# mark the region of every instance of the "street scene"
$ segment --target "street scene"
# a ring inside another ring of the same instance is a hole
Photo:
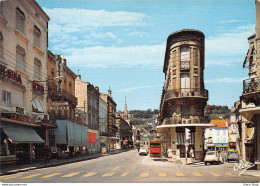
[[[165,183],[176,182],[185,183],[183,182],[204,183],[210,180],[213,182],[228,183],[238,182],[245,183],[259,183],[259,178],[250,176],[238,176],[233,170],[233,163],[227,163],[219,165],[206,166],[202,163],[186,165],[151,160],[149,156],[139,156],[136,149],[117,154],[101,157],[95,159],[57,166],[53,167],[31,170],[28,171],[0,177],[2,183],[35,183],[39,182],[44,183],[107,183],[132,183],[137,182],[142,183],[144,182],[149,183],[153,182],[155,183],[160,182]],[[157,169],[154,169],[155,165]]]
[[[152,0],[141,2],[137,0],[127,1],[114,0],[110,1],[59,0],[0,0],[0,166],[0,183],[91,183],[249,183],[258,185],[260,181],[260,16],[260,0],[236,1],[188,1],[162,1],[162,3]]]

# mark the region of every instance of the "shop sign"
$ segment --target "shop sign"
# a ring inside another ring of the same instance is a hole
[[[18,114],[14,113],[2,113],[1,116],[2,117],[13,120],[24,122],[31,123],[35,123],[36,119],[32,118],[31,117]]]
[[[69,103],[67,102],[52,102],[51,109],[52,110],[69,110]]]
[[[12,70],[6,68],[5,66],[1,65],[0,66],[0,75],[4,77],[12,80],[20,84],[22,84],[22,80],[20,74],[18,74]]]
[[[44,94],[44,87],[41,85],[33,81],[32,84],[32,90],[40,93]]]

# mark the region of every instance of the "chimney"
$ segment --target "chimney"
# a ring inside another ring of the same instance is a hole
[[[112,91],[110,89],[110,85],[109,87],[108,94],[111,98],[112,96]]]

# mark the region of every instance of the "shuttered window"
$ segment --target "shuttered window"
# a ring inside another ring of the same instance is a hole
[[[25,71],[25,51],[21,46],[17,45],[16,50],[16,66],[19,70],[24,71]]]
[[[22,12],[20,8],[17,7],[16,12],[16,29],[18,30],[25,35],[25,16],[23,12]]]

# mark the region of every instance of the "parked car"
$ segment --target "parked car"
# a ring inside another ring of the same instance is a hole
[[[240,162],[239,161],[239,156],[237,151],[228,151],[228,155],[226,156],[226,160],[227,162],[232,161]]]
[[[147,155],[149,152],[148,148],[146,147],[141,147],[139,150],[139,155]]]
[[[207,165],[207,163],[213,164],[215,163],[219,163],[217,164],[222,163],[224,163],[223,159],[220,153],[216,151],[208,151],[205,156],[204,161],[205,165]]]

